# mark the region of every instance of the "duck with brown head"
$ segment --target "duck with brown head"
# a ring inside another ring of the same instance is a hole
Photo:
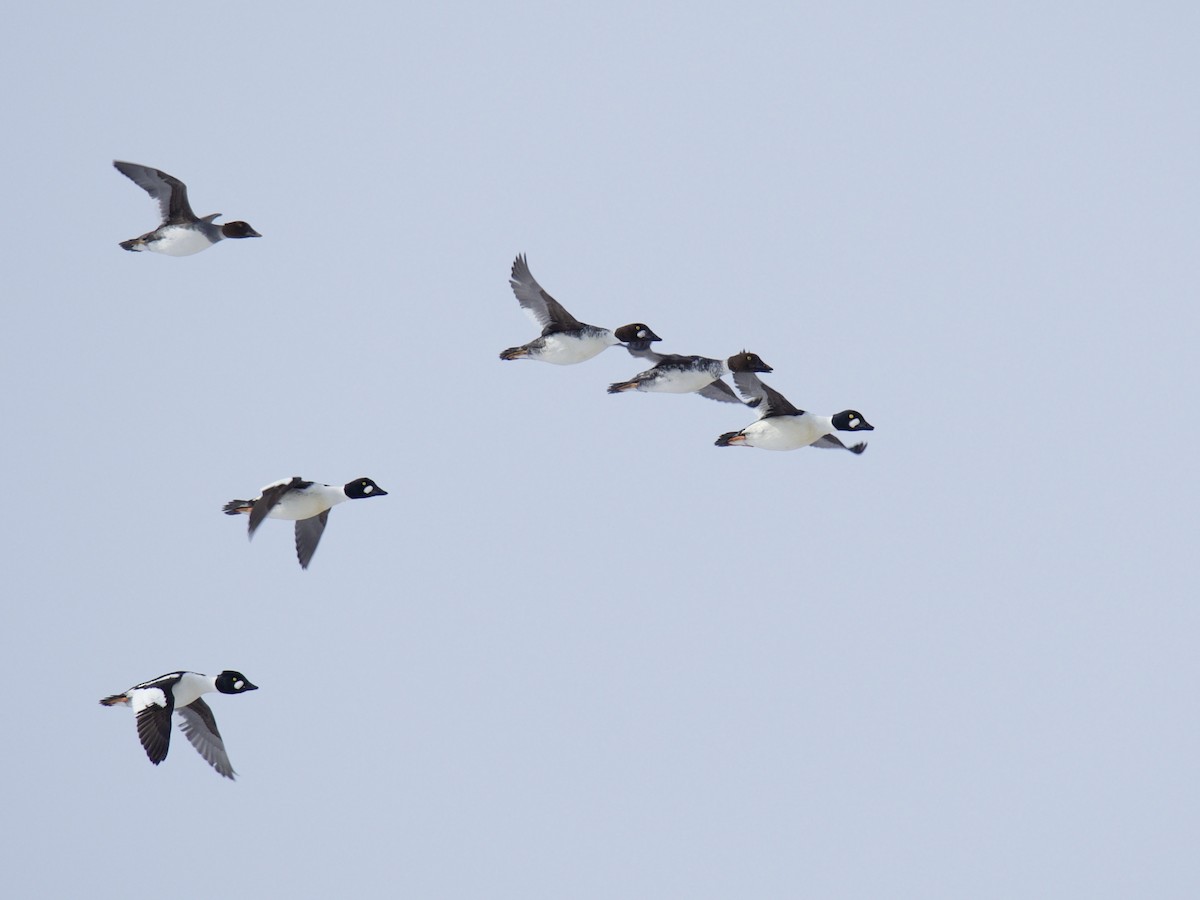
[[[197,217],[192,210],[188,201],[186,185],[178,179],[158,169],[122,161],[114,161],[114,167],[144,189],[159,204],[161,220],[159,227],[136,238],[121,242],[120,247],[133,252],[149,251],[174,256],[187,256],[203,251],[223,239],[262,237],[245,221],[234,221],[218,225],[214,221],[221,213]]]
[[[523,345],[506,349],[499,354],[502,360],[528,359],[559,365],[572,365],[591,359],[609,347],[624,343],[648,347],[649,343],[660,339],[649,327],[641,323],[628,324],[613,330],[580,322],[540,286],[531,274],[524,255],[518,255],[512,265],[510,285],[521,306],[542,329],[539,337]]]
[[[721,379],[725,374],[741,372],[772,372],[771,368],[756,354],[744,350],[726,359],[714,359],[697,356],[663,355],[651,351],[637,352],[631,349],[632,354],[655,363],[654,367],[638,374],[626,381],[609,385],[608,394],[630,391],[677,393],[698,393],[702,396],[724,402],[741,402],[731,388]]]

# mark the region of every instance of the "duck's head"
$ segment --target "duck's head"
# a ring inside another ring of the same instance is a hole
[[[216,677],[215,684],[218,691],[228,694],[236,694],[259,689],[252,684],[243,674],[235,670],[224,670]]]
[[[228,238],[256,238],[262,236],[247,223],[241,220],[224,223],[220,226],[223,237]]]

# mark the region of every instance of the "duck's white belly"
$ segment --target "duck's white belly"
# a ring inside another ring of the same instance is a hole
[[[544,345],[536,358],[542,361],[558,365],[571,365],[589,360],[614,344],[614,340],[606,336],[568,337],[558,334],[551,334],[544,339]]]
[[[170,226],[165,228],[158,239],[147,243],[147,248],[154,252],[179,257],[196,254],[214,245],[202,232],[180,226]]]
[[[653,392],[680,393],[691,393],[702,389],[716,380],[713,374],[707,371],[676,370],[668,372],[663,372],[656,378],[639,386],[638,390]]]
[[[306,519],[318,515],[331,507],[336,501],[328,495],[312,492],[297,492],[293,491],[288,494],[272,508],[267,517],[292,521]]]
[[[761,420],[747,427],[743,433],[747,446],[768,450],[785,451],[799,449],[810,445],[829,432],[811,416],[779,416]]]

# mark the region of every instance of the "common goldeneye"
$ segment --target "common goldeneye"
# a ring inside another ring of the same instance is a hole
[[[841,448],[860,455],[868,446],[863,442],[848,447],[836,436],[835,431],[853,432],[874,430],[861,414],[854,410],[846,410],[831,416],[819,416],[798,409],[779,393],[765,384],[755,375],[749,372],[739,372],[734,374],[734,380],[746,403],[758,411],[759,419],[740,431],[722,434],[715,442],[716,446],[729,446],[738,445],[769,450],[786,451],[809,446],[825,448]]]
[[[361,499],[388,495],[370,478],[359,478],[340,486],[321,484],[295,477],[284,479],[263,487],[259,496],[251,500],[230,500],[222,509],[228,515],[249,514],[248,533],[251,539],[259,526],[266,517],[295,521],[295,542],[298,559],[303,569],[307,568],[322,536],[330,510],[333,506],[350,499]]]
[[[234,221],[218,225],[212,222],[220,213],[197,218],[190,207],[184,183],[158,169],[122,161],[114,161],[113,166],[149,193],[159,204],[162,222],[158,228],[139,237],[121,242],[119,246],[130,251],[151,251],[173,256],[186,256],[201,252],[224,238],[241,238],[262,237],[245,221]]]
[[[210,707],[200,697],[211,692],[238,694],[258,689],[243,674],[233,670],[225,670],[215,677],[187,671],[176,671],[134,686],[124,692],[103,698],[99,702],[105,706],[125,705],[133,709],[140,741],[150,761],[156,766],[167,757],[170,740],[172,711],[180,714],[180,729],[195,749],[219,774],[232,780],[235,776]]]
[[[632,341],[643,342],[647,347],[650,341],[661,340],[646,325],[639,323],[628,324],[612,330],[579,322],[539,285],[530,272],[524,254],[519,254],[513,263],[510,285],[522,308],[526,310],[542,329],[541,336],[524,345],[507,349],[500,353],[501,360],[531,359],[559,365],[577,364],[592,358],[611,346]]]
[[[756,354],[743,351],[724,360],[693,356],[658,354],[652,351],[630,348],[631,354],[655,363],[654,367],[635,376],[627,381],[613,384],[606,390],[612,394],[634,390],[646,392],[689,393],[694,392],[713,400],[738,403],[742,402],[728,385],[721,379],[724,374],[743,372],[772,372],[771,368]]]

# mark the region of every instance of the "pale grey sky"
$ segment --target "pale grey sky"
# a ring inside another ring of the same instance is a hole
[[[0,670],[12,704],[0,758],[8,774],[0,852],[7,892],[16,897],[823,898],[1196,897],[1198,616],[1193,572],[1198,118],[1197,11],[1187,4],[601,4],[312,5],[210,3],[205,9],[26,4],[9,12],[3,40],[6,316],[0,339],[8,496]],[[723,356],[747,347],[776,368],[768,381],[799,406],[824,413],[854,406],[876,426],[866,454],[715,449],[712,440],[754,416],[698,397],[605,394],[606,385],[643,368],[617,349],[570,369],[496,359],[535,334],[506,284],[517,251],[543,286],[586,322],[649,322],[667,351]],[[211,701],[240,780],[219,779],[178,734],[162,767],[147,763],[128,711],[101,708],[98,698],[178,667],[213,672],[240,668],[261,690]],[[251,545],[220,505],[293,473],[333,483],[367,474],[391,495],[337,508],[310,571],[297,568],[288,524],[268,521]],[[154,203],[110,166],[115,157],[158,167],[186,181],[195,211],[245,219],[264,235],[183,259],[123,253],[116,244],[155,225]]]

